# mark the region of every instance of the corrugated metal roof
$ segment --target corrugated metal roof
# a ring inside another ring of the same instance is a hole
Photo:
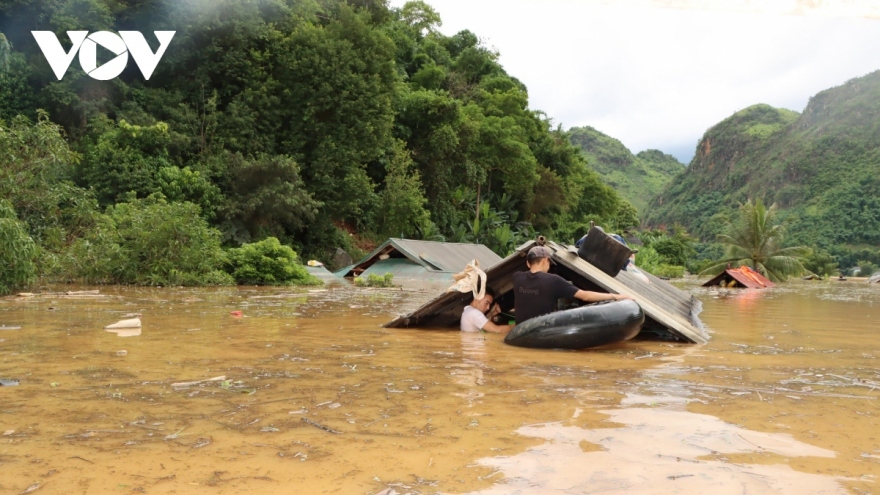
[[[452,243],[391,238],[390,242],[396,246],[399,250],[409,252],[409,258],[415,261],[414,257],[434,266],[440,271],[461,272],[471,260],[475,259],[479,261],[481,268],[486,269],[501,261],[500,257],[483,244]]]
[[[767,288],[775,286],[775,284],[748,266],[744,266],[736,268],[729,268],[717,276],[703,284],[703,286],[716,286],[736,280],[737,282],[736,286],[751,288]]]
[[[382,276],[386,273],[392,273],[396,279],[417,279],[434,280],[448,276],[451,278],[451,274],[429,270],[422,265],[414,262],[406,258],[391,258],[383,260],[378,260],[363,272],[359,275],[362,277],[367,277],[371,274]]]
[[[318,278],[323,279],[331,279],[338,278],[334,273],[329,271],[325,266],[314,266],[304,265],[307,271],[312,275]]]
[[[487,247],[480,244],[454,243],[391,238],[345,272],[345,276],[357,276],[369,269],[373,264],[378,262],[381,255],[388,254],[392,260],[404,258],[424,267],[428,272],[439,273],[456,273],[462,271],[471,260],[478,259],[481,268],[486,269],[501,261],[501,257],[496,254]]]
[[[626,293],[632,295],[645,312],[646,322],[643,331],[658,329],[690,342],[705,343],[708,338],[697,315],[701,310],[701,304],[689,293],[681,290],[662,280],[646,273],[649,282],[623,270],[614,278],[579,257],[575,249],[548,241],[545,245],[554,251],[553,259],[558,263],[554,270],[582,289],[615,293]],[[387,327],[440,327],[451,328],[457,325],[463,308],[469,300],[469,294],[450,292],[441,294],[410,314],[401,316],[385,325]],[[536,241],[530,241],[518,247],[516,252],[486,270],[488,286],[496,292],[498,301],[507,299],[508,304],[512,302],[513,290],[512,274],[526,269],[525,257],[528,250],[535,245]]]

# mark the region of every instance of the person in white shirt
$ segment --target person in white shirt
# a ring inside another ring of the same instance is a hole
[[[501,325],[495,324],[492,320],[496,315],[500,313],[500,307],[494,303],[494,294],[491,290],[487,288],[482,299],[473,299],[469,305],[464,307],[460,322],[461,331],[466,332],[478,332],[483,331],[497,333],[508,333],[513,327],[513,325]]]

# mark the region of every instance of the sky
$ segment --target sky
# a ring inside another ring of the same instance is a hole
[[[865,0],[426,0],[442,17],[441,33],[451,35],[466,29],[477,35],[485,45],[501,53],[499,60],[507,72],[527,85],[531,109],[541,110],[564,128],[588,125],[620,141],[634,153],[647,149],[659,149],[688,164],[699,140],[707,129],[745,107],[760,103],[802,112],[812,95],[880,69],[880,1]],[[390,0],[393,7],[403,6],[405,0]]]

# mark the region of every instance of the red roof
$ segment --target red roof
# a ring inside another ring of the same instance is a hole
[[[706,286],[720,285],[722,281],[726,281],[733,279],[737,281],[738,285],[750,288],[764,288],[773,287],[775,284],[765,277],[753,269],[747,266],[743,266],[736,268],[729,268],[703,285]]]

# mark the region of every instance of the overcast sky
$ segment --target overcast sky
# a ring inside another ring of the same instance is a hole
[[[711,126],[743,108],[760,102],[801,112],[812,94],[880,69],[880,3],[873,0],[724,0],[725,10],[709,10],[704,7],[722,2],[691,0],[425,0],[439,12],[444,24],[439,30],[448,36],[467,28],[500,53],[501,65],[528,86],[531,108],[543,111],[564,128],[587,125],[622,141],[633,153],[654,148],[674,155],[688,164],[700,137]],[[391,0],[392,6],[401,7],[405,0]]]

